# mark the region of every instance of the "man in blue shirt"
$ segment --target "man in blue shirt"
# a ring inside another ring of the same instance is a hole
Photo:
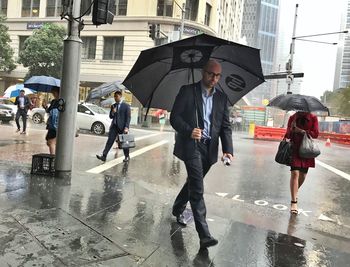
[[[188,175],[187,180],[177,197],[174,203],[172,212],[179,224],[186,227],[186,220],[183,215],[185,209],[188,201],[190,203],[194,218],[196,229],[198,233],[200,241],[200,247],[205,248],[216,245],[219,242],[210,234],[206,220],[206,209],[203,196],[204,190],[203,179],[213,163],[217,162],[218,152],[219,136],[221,141],[223,153],[222,159],[227,158],[231,160],[233,156],[232,133],[229,118],[228,101],[227,96],[220,91],[215,87],[221,76],[221,66],[216,60],[209,60],[202,70],[202,80],[194,84],[183,86],[176,98],[170,117],[170,122],[177,133],[174,151],[174,155],[184,161]]]

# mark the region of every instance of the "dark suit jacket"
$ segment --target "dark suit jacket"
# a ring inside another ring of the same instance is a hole
[[[199,128],[204,129],[203,114],[203,102],[200,81],[198,83],[181,87],[174,103],[170,118],[170,122],[172,126],[177,132],[176,142],[173,154],[182,160],[192,158],[196,147],[195,141],[191,137],[192,130],[196,128],[194,90],[195,86],[198,108]],[[229,118],[228,101],[227,96],[217,89],[213,97],[213,105],[211,117],[211,130],[210,128],[211,141],[209,147],[209,160],[210,164],[216,163],[218,156],[218,152],[219,136],[222,144],[223,153],[229,153],[233,155],[232,133]]]
[[[32,104],[28,96],[24,96],[24,109],[26,113],[30,107],[31,103]],[[19,111],[20,106],[19,97],[20,96],[17,96],[15,100],[15,105],[17,105]]]
[[[119,133],[122,133],[124,130],[124,128],[129,128],[131,117],[131,111],[130,107],[127,103],[123,102],[122,102],[119,107],[118,112],[114,113],[111,110],[117,106],[117,103],[114,103],[111,108],[109,116],[112,120],[113,119],[111,126],[112,127],[113,126],[115,121],[116,121],[116,125]]]

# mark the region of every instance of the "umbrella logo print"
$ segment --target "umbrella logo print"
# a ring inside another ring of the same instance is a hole
[[[185,63],[192,63],[200,61],[203,57],[203,55],[201,51],[194,49],[190,49],[192,50],[187,50],[181,53],[181,61]]]
[[[246,87],[246,83],[245,82],[241,76],[234,74],[230,74],[232,75],[227,76],[225,80],[225,82],[228,88],[234,91],[240,92]]]

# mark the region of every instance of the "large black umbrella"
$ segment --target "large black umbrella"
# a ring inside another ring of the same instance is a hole
[[[108,95],[117,90],[121,90],[126,88],[123,85],[118,82],[112,82],[110,83],[105,83],[91,90],[88,95],[86,99],[86,103],[87,102],[94,99],[98,99],[104,96]]]
[[[306,95],[296,94],[281,94],[283,95],[279,95],[272,99],[268,105],[270,107],[275,107],[279,108],[283,110],[289,111],[293,110],[298,111],[312,112],[317,111],[321,111],[328,112],[329,115],[329,109],[325,106],[315,97]]]
[[[124,85],[133,93],[143,106],[162,109],[170,111],[181,86],[187,84],[192,83],[201,79],[201,70],[209,59],[215,59],[221,63],[222,67],[222,76],[218,84],[218,88],[224,92],[228,97],[232,106],[235,103],[250,91],[264,81],[264,77],[262,71],[259,50],[232,42],[204,34],[203,34],[142,51],[133,67],[123,82]]]

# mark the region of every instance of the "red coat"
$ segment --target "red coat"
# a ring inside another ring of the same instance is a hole
[[[291,125],[296,118],[296,126],[304,130],[313,138],[317,138],[319,133],[318,126],[318,121],[316,116],[310,113],[297,112],[289,118],[287,130],[285,137],[291,140],[292,144],[292,161],[291,166],[296,167],[300,167],[304,168],[311,167],[315,167],[315,159],[307,159],[299,157],[299,148],[301,144],[303,138],[303,134],[299,133],[293,132]]]

